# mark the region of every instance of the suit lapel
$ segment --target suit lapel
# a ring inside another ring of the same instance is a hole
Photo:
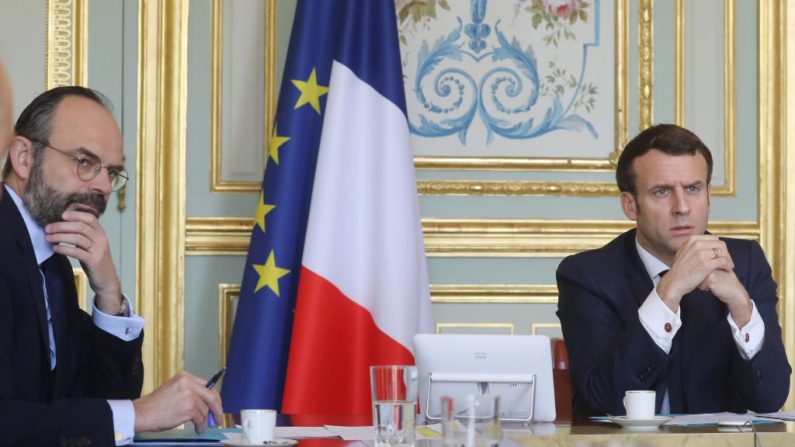
[[[13,238],[17,246],[23,265],[22,269],[26,277],[36,311],[40,335],[43,345],[43,351],[49,359],[49,336],[48,332],[41,275],[27,229],[21,216],[11,198],[4,194],[3,200],[0,200],[0,216],[6,229]]]
[[[625,263],[626,279],[628,285],[632,292],[637,308],[640,307],[648,296],[653,287],[653,283],[644,267],[637,250],[635,241],[636,237],[636,231],[634,229],[624,234],[623,247],[625,254],[622,258]]]
[[[54,392],[56,397],[63,396],[62,388],[64,383],[71,382],[70,374],[77,369],[74,365],[77,356],[75,354],[76,348],[73,337],[66,337],[70,333],[74,333],[72,326],[75,322],[73,308],[77,306],[76,299],[76,290],[74,286],[73,275],[71,265],[65,256],[56,254],[58,261],[58,269],[63,289],[61,294],[62,318],[56,326],[56,342],[57,372],[55,377]]]

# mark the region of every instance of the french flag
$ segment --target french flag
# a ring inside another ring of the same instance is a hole
[[[252,407],[279,408],[287,414],[372,416],[368,366],[379,364],[414,364],[412,335],[433,330],[426,265],[397,38],[395,7],[393,0],[303,0],[298,3],[270,152],[277,146],[275,159],[270,155],[257,214],[264,225],[255,224],[235,322],[223,394],[225,411],[233,412]],[[281,224],[279,212],[290,213],[290,219]]]

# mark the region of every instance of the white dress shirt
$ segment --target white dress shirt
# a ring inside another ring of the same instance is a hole
[[[144,325],[144,319],[134,313],[132,303],[124,294],[122,298],[128,302],[130,313],[129,317],[108,315],[99,310],[93,302],[92,320],[97,327],[125,341],[130,341],[139,337]],[[26,225],[34,251],[37,263],[40,265],[54,254],[52,246],[46,239],[44,229],[34,220],[25,207],[21,198],[10,188],[4,185],[6,191],[18,209]],[[112,410],[116,442],[117,446],[131,443],[134,436],[135,412],[131,400],[107,400]],[[48,323],[51,369],[56,367],[56,352],[51,319],[44,275],[40,271],[45,295],[45,305]]]
[[[667,271],[669,267],[641,246],[636,240],[636,247],[641,260],[653,283],[654,287],[638,310],[639,319],[643,327],[654,341],[666,354],[670,352],[673,340],[682,324],[680,307],[674,312],[664,303],[656,291],[656,287],[660,281],[662,272]],[[750,321],[742,328],[738,327],[729,313],[727,319],[740,355],[746,360],[750,360],[761,350],[764,338],[764,323],[752,299],[752,313]],[[665,414],[670,414],[669,395],[666,389],[660,413]],[[665,331],[666,323],[671,325],[671,331]]]

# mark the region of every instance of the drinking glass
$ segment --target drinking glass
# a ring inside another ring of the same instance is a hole
[[[499,415],[499,396],[483,395],[474,395],[470,394],[465,397],[456,399],[448,396],[442,397],[442,426],[444,443],[446,447],[493,447],[498,445],[502,437]]]
[[[413,446],[415,437],[415,425],[417,390],[417,367],[405,365],[380,365],[370,367],[370,373],[373,410],[373,422],[375,433],[375,447],[408,447]]]

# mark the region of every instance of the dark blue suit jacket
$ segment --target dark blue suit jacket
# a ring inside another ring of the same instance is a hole
[[[626,389],[657,389],[657,408],[659,412],[664,390],[668,387],[672,413],[694,413],[751,410],[766,413],[779,410],[787,397],[791,370],[786,357],[775,307],[778,299],[770,268],[757,242],[734,239],[723,239],[735,264],[735,273],[752,298],[765,324],[765,337],[762,349],[748,362],[741,357],[726,319],[728,308],[711,294],[697,289],[684,297],[681,303],[683,325],[675,336],[671,351],[668,355],[658,347],[640,323],[637,311],[654,286],[637,253],[635,230],[630,230],[599,249],[584,252],[565,258],[556,271],[559,291],[558,314],[569,356],[575,415],[626,414],[622,401]]]
[[[90,317],[78,307],[71,266],[66,257],[58,255],[62,282],[67,285],[66,324],[62,335],[56,334],[57,367],[54,376],[50,370],[48,329],[46,321],[42,281],[28,232],[17,208],[0,183],[0,292],[0,446],[12,445],[31,446],[72,445],[115,446],[112,414],[106,399],[131,399],[140,396],[143,379],[143,369],[141,361],[142,336],[128,343],[95,327]]]

